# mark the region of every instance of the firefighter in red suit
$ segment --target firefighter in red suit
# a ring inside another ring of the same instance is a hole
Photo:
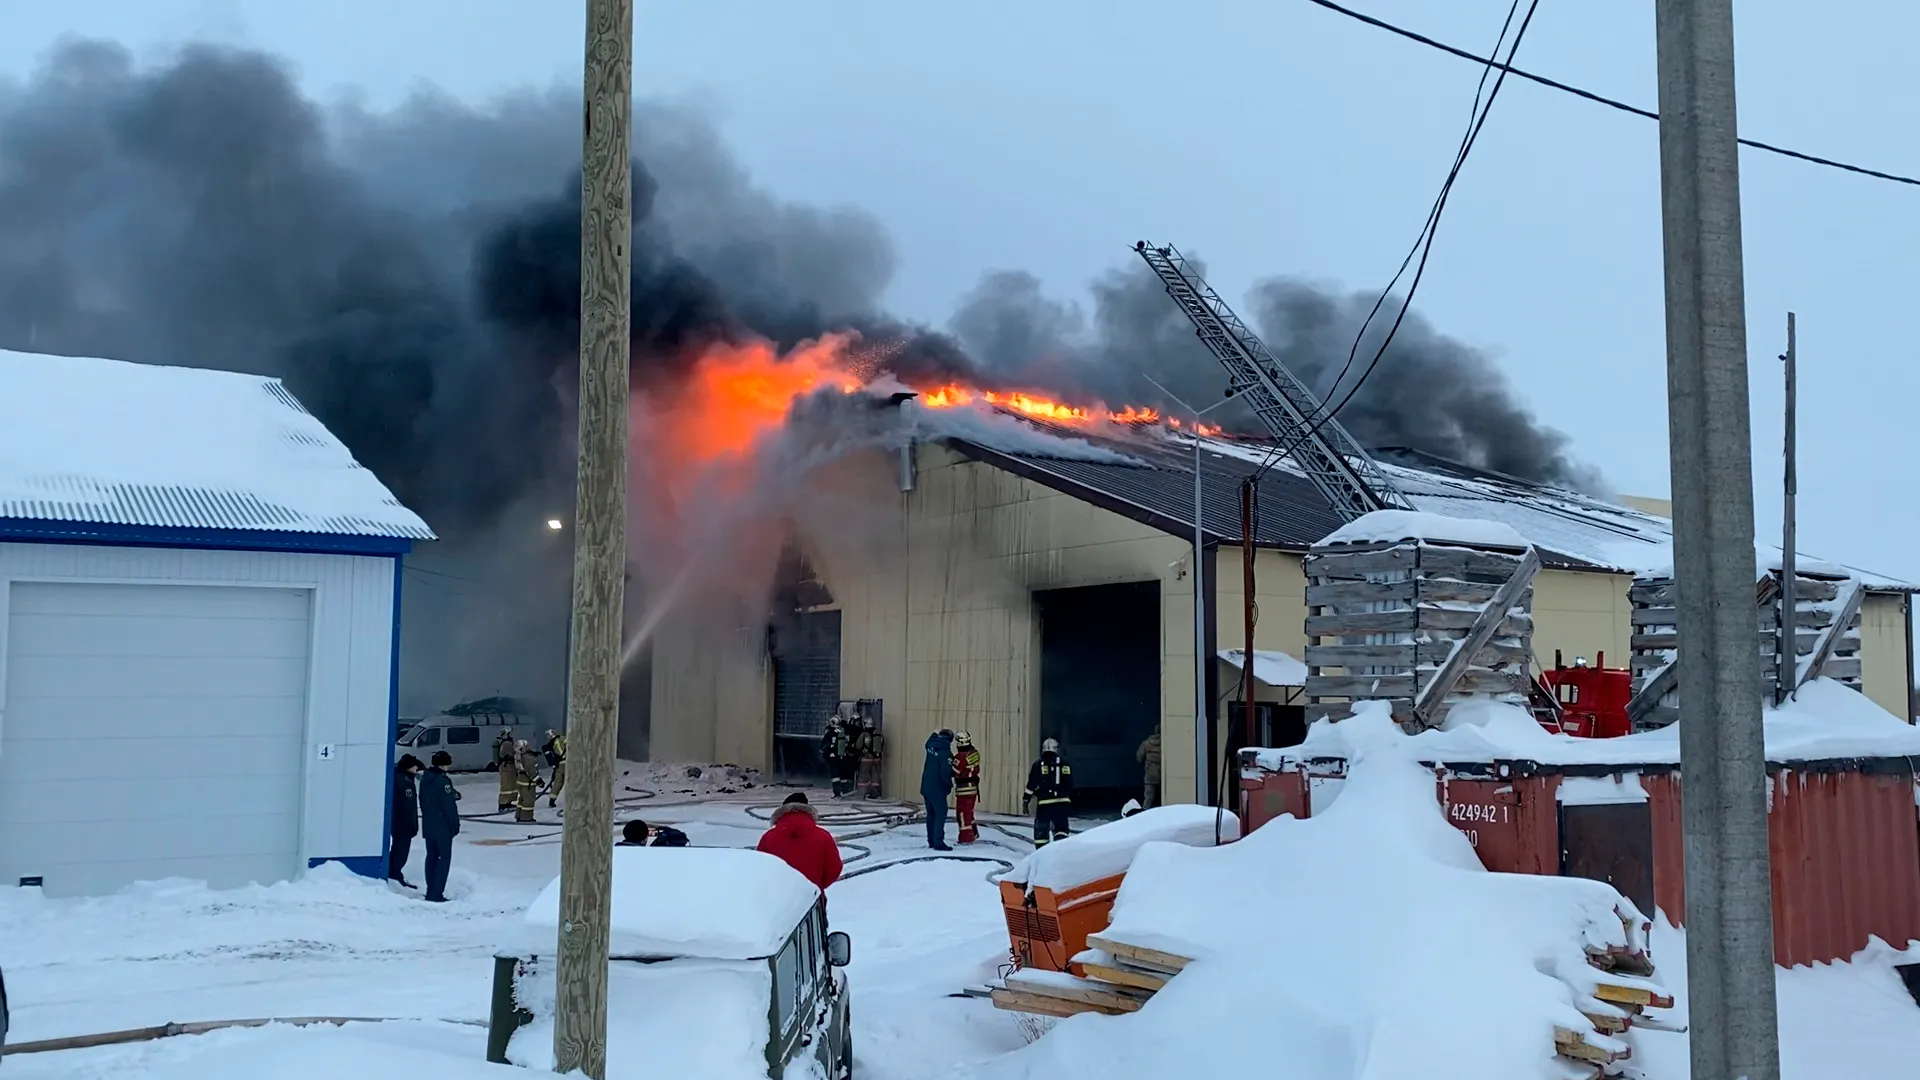
[[[843,866],[836,839],[818,824],[815,809],[810,805],[804,792],[793,792],[773,813],[770,827],[757,844],[758,850],[781,858],[818,887],[824,900],[827,888],[839,879]]]
[[[957,842],[968,845],[977,841],[978,835],[974,814],[978,797],[981,768],[981,755],[973,745],[968,733],[960,732],[955,735],[953,755],[955,814],[958,831]]]

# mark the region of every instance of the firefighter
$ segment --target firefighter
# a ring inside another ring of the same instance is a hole
[[[1049,737],[1043,740],[1041,756],[1030,767],[1029,778],[1023,799],[1023,809],[1030,803],[1034,814],[1034,843],[1037,848],[1068,835],[1073,783],[1071,766],[1060,757],[1058,739]]]
[[[860,722],[855,742],[859,760],[859,786],[868,800],[880,799],[882,779],[882,757],[883,741],[879,726],[873,719],[867,718]]]
[[[514,808],[517,797],[518,778],[519,772],[511,729],[504,729],[495,741],[494,748],[495,760],[498,771],[498,812],[504,813]]]
[[[835,715],[828,719],[821,746],[823,758],[827,766],[831,780],[832,797],[838,799],[852,794],[854,790],[853,775],[859,761],[853,741],[839,716]]]
[[[515,820],[521,823],[531,823],[535,821],[535,792],[539,777],[539,758],[527,740],[518,740],[516,748],[516,787]]]
[[[547,731],[548,739],[542,749],[542,754],[551,772],[551,778],[546,790],[550,808],[557,806],[557,800],[565,784],[566,737],[550,729]]]
[[[971,844],[977,841],[978,835],[974,814],[979,791],[981,768],[981,755],[973,745],[969,733],[962,731],[955,734],[953,758],[955,816],[958,829],[958,844]]]
[[[1143,771],[1142,809],[1160,806],[1161,770],[1161,734],[1157,729],[1137,747],[1136,758]]]

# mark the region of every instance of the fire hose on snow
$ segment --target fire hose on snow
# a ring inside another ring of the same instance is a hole
[[[352,1024],[396,1022],[433,1022],[409,1018],[375,1017],[290,1017],[241,1019],[185,1023],[176,1023],[91,1034],[6,1044],[0,1051],[0,1055],[9,1056],[128,1044],[181,1036],[198,1035],[232,1028],[255,1028],[278,1024],[299,1027],[325,1025],[337,1027]],[[469,1020],[443,1020],[438,1022],[467,1026],[485,1027],[484,1022]]]

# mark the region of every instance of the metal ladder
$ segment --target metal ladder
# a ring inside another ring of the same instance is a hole
[[[1408,500],[1346,430],[1330,416],[1309,389],[1290,372],[1173,247],[1138,243],[1134,249],[1164,283],[1168,294],[1194,324],[1198,336],[1228,372],[1230,395],[1243,397],[1275,438],[1345,522],[1380,509],[1414,509]]]

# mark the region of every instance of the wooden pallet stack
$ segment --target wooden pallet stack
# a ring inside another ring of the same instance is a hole
[[[1503,549],[1408,539],[1391,543],[1341,543],[1316,546],[1305,560],[1307,720],[1345,719],[1358,701],[1387,700],[1397,723],[1410,732],[1440,725],[1452,704],[1467,697],[1495,698],[1526,706],[1531,685],[1531,582],[1541,563],[1534,549]]]
[[[1801,572],[1795,575],[1794,659],[1782,664],[1780,575],[1777,570],[1761,577],[1756,584],[1757,647],[1761,657],[1761,690],[1769,703],[1818,674],[1861,690],[1860,611],[1865,592],[1857,579]],[[1632,668],[1635,694],[1627,710],[1637,729],[1667,726],[1679,717],[1676,658],[1679,636],[1675,584],[1671,577],[1642,577],[1630,588]]]
[[[1051,971],[1016,970],[989,993],[998,1009],[1055,1018],[1087,1013],[1122,1015],[1138,1011],[1152,996],[1193,961],[1185,956],[1129,944],[1103,934],[1088,937],[1089,949],[1073,959],[1083,976]],[[1643,947],[1588,950],[1588,962],[1597,972],[1581,1008],[1590,1025],[1586,1031],[1557,1026],[1553,1032],[1554,1052],[1571,1077],[1601,1078],[1623,1076],[1631,1049],[1620,1037],[1631,1029],[1684,1031],[1659,1014],[1674,1005],[1674,998],[1654,980],[1655,968]],[[1648,926],[1633,927],[1634,916],[1620,913],[1628,941],[1644,942]]]

